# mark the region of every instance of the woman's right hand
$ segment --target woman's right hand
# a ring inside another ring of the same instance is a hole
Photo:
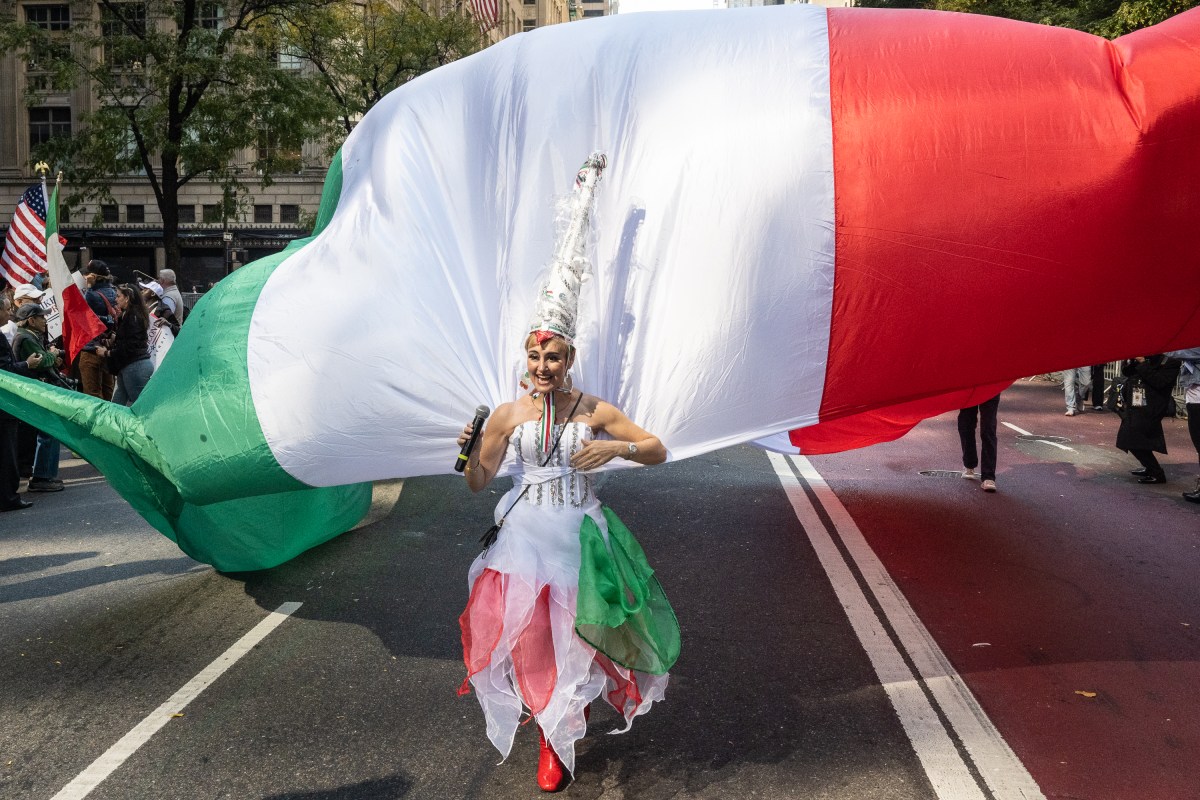
[[[457,443],[460,448],[465,445],[474,431],[473,424],[469,423],[463,430],[457,440]]]

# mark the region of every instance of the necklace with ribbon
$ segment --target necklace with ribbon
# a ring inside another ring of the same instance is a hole
[[[538,438],[542,453],[549,453],[553,447],[552,432],[555,415],[554,392],[544,392],[541,397],[543,407],[538,429]]]

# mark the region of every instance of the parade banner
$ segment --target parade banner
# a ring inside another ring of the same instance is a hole
[[[372,480],[449,472],[456,457],[455,437],[480,403],[494,407],[517,396],[530,299],[553,256],[555,206],[588,153],[604,151],[609,165],[597,194],[576,345],[575,385],[612,402],[663,440],[675,460],[770,436],[812,453],[863,446],[900,435],[922,418],[983,399],[1020,376],[1200,345],[1200,12],[1192,11],[1112,42],[1075,31],[971,14],[794,6],[619,16],[539,29],[422,76],[387,96],[357,125],[331,167],[313,237],[236,271],[203,298],[137,403],[128,410],[0,374],[0,405],[64,441],[99,467],[138,511],[192,556],[229,570],[270,567],[350,527],[367,510]],[[313,286],[353,287],[324,296],[314,318]]]

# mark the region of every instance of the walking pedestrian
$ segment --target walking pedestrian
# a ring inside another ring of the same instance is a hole
[[[1174,400],[1171,393],[1180,372],[1180,362],[1163,354],[1156,354],[1125,361],[1121,373],[1129,378],[1121,391],[1125,409],[1117,435],[1116,446],[1134,456],[1142,466],[1131,471],[1139,484],[1161,484],[1167,481],[1165,472],[1155,457],[1154,452],[1168,454],[1162,422],[1163,418],[1174,413]]]
[[[997,423],[1000,394],[980,404],[959,410],[957,422],[964,469],[962,477],[966,479],[981,478],[981,490],[991,493],[996,492],[997,436]],[[976,429],[978,425],[981,446],[982,464],[976,445]],[[976,474],[976,467],[980,467],[980,473]]]
[[[1092,383],[1090,368],[1086,367],[1067,369],[1062,372],[1066,405],[1066,416],[1074,416],[1086,409],[1087,396]]]
[[[1179,382],[1184,391],[1190,437],[1200,459],[1200,347],[1172,352],[1166,355],[1181,361],[1181,373]],[[1200,503],[1200,474],[1197,475],[1194,491],[1184,492],[1183,497],[1190,502]]]

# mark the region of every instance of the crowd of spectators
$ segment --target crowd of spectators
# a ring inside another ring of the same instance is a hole
[[[46,301],[50,289],[46,275],[39,275],[36,282],[8,288],[0,292],[0,369],[80,391],[98,398],[128,406],[138,399],[163,351],[154,352],[160,343],[177,335],[186,312],[171,269],[160,270],[157,280],[115,286],[107,263],[94,258],[82,270],[86,286],[84,300],[103,325],[105,330],[84,346],[73,364],[66,364],[61,338],[52,340],[47,328]],[[19,495],[20,481],[27,478],[26,493],[63,491],[64,483],[58,476],[61,446],[57,439],[0,411],[0,512],[29,508],[33,503]]]

